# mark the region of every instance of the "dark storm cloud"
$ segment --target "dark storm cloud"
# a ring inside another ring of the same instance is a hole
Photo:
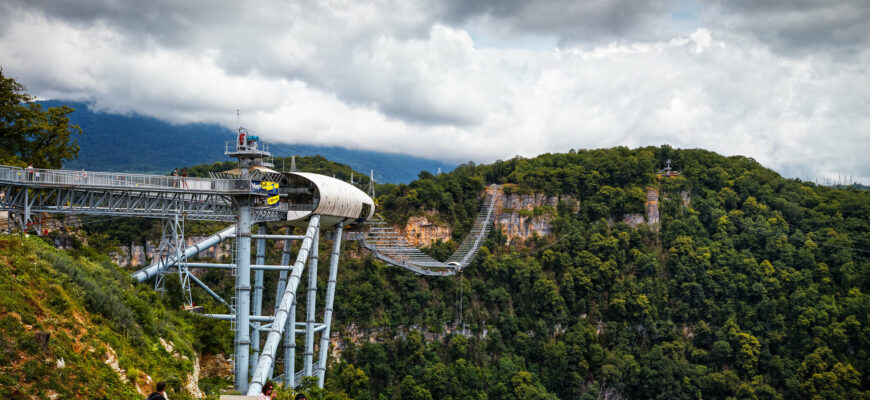
[[[719,7],[719,12],[711,15],[707,22],[731,31],[748,33],[756,37],[778,51],[796,55],[804,55],[816,52],[855,53],[870,44],[870,2],[863,0],[766,0],[762,1],[750,0],[707,1],[707,3]]]
[[[233,16],[241,13],[240,3],[226,2],[218,3],[200,0],[180,1],[125,1],[103,0],[8,0],[4,2],[7,11],[16,9],[40,12],[47,16],[76,24],[89,25],[95,23],[101,23],[117,30],[136,34],[126,38],[130,40],[156,41],[166,45],[183,45],[197,40],[204,25],[222,26],[230,23]]]
[[[591,44],[613,41],[652,41],[673,34],[672,15],[680,8],[697,8],[697,21],[682,21],[691,25],[716,27],[730,32],[751,35],[780,53],[800,55],[816,52],[829,53],[855,53],[870,44],[870,2],[863,0],[657,0],[650,1],[608,0],[579,1],[575,0],[487,0],[475,1],[451,0],[443,4],[442,15],[446,22],[460,25],[478,18],[490,19],[492,24],[517,34],[532,33],[556,36],[564,45]]]
[[[594,42],[636,38],[652,34],[658,24],[668,17],[667,10],[672,2],[668,0],[634,1],[628,0],[592,0],[588,1],[566,0],[543,0],[535,1],[513,0],[490,0],[474,1],[452,0],[444,3],[444,16],[447,21],[460,24],[476,18],[490,18],[507,25],[508,29],[521,33],[530,33],[554,35],[564,42]]]
[[[866,0],[653,0],[645,1],[623,0],[423,0],[410,3],[425,12],[403,24],[392,24],[382,27],[396,37],[426,37],[432,24],[439,22],[458,27],[482,19],[503,33],[520,35],[530,33],[555,36],[565,45],[592,44],[613,41],[652,41],[674,33],[671,24],[672,15],[677,8],[695,5],[699,10],[699,24],[752,35],[783,53],[798,53],[816,51],[855,51],[870,43],[870,3]],[[293,24],[297,18],[318,18],[323,10],[333,6],[317,2],[216,2],[203,0],[175,1],[57,0],[6,0],[0,8],[9,19],[9,9],[37,10],[51,17],[82,24],[101,23],[131,34],[124,38],[136,45],[158,44],[173,48],[208,43],[213,36],[236,35],[239,48],[252,47],[251,41],[265,37],[280,24]],[[240,26],[237,22],[253,18],[261,23],[251,26]],[[247,56],[243,50],[237,50],[240,56]],[[268,72],[268,65],[260,69]],[[240,68],[230,64],[229,68]]]

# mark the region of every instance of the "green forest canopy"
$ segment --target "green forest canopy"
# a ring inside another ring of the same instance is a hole
[[[680,150],[665,146],[634,149],[615,148],[518,158],[487,165],[465,164],[449,174],[422,174],[411,184],[379,186],[379,210],[394,221],[432,209],[462,237],[472,222],[485,185],[499,182],[508,192],[570,194],[578,205],[563,204],[551,212],[554,235],[507,246],[504,235],[494,231],[477,258],[459,277],[423,278],[367,257],[345,257],[338,283],[334,329],[345,337],[341,357],[328,370],[327,387],[332,395],[359,398],[595,398],[605,392],[633,398],[859,399],[868,396],[870,361],[870,193],[863,190],[829,188],[782,177],[746,157],[723,157],[703,150]],[[661,226],[634,228],[620,222],[622,213],[641,212],[646,188],[660,190]],[[210,271],[201,278],[224,296],[232,296],[232,278]],[[654,175],[668,158],[683,175],[661,181]],[[195,301],[211,312],[225,312],[197,291]],[[456,242],[436,243],[430,251],[447,254]],[[350,341],[351,334],[362,330],[379,340]],[[466,336],[457,332],[459,301]],[[266,262],[274,262],[280,256],[272,248]],[[345,243],[351,254],[359,254],[357,244]],[[689,205],[683,203],[681,194],[689,193]],[[265,304],[275,301],[267,290]]]
[[[783,178],[746,157],[724,157],[702,150],[679,150],[666,146],[635,149],[618,148],[543,155],[532,159],[517,158],[488,165],[464,165],[437,177],[423,172],[417,182],[394,186],[378,199],[382,210],[397,219],[426,210],[435,210],[455,226],[469,227],[485,184],[501,183],[513,191],[573,195],[580,207],[559,207],[553,221],[554,237],[533,239],[521,247],[504,247],[504,237],[495,232],[473,264],[459,278],[422,279],[366,259],[344,269],[337,309],[338,324],[395,329],[417,325],[436,332],[456,323],[457,298],[464,297],[463,322],[473,336],[449,335],[442,341],[426,341],[416,334],[352,347],[343,354],[343,368],[358,368],[370,379],[367,388],[357,390],[339,380],[337,389],[401,397],[413,393],[420,398],[548,398],[594,398],[606,390],[633,398],[866,398],[870,392],[870,217],[870,192],[859,190],[834,189]],[[638,191],[649,186],[661,191],[661,225],[659,230],[607,222],[627,212],[639,212],[644,202]],[[683,176],[657,181],[655,174],[668,158]],[[691,201],[687,207],[680,197],[688,191]]]

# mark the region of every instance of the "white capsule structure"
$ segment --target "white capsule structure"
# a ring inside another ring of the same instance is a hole
[[[375,208],[373,199],[361,190],[350,184],[335,178],[313,173],[292,172],[284,174],[287,180],[285,187],[282,191],[282,201],[288,204],[287,220],[294,225],[304,226],[312,215],[321,215],[320,223],[321,229],[326,229],[339,223],[360,223],[373,216]]]

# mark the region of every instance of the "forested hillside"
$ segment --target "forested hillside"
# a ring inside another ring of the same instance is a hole
[[[420,278],[366,259],[344,268],[339,289],[338,324],[373,328],[385,338],[383,343],[362,343],[344,351],[335,385],[364,397],[419,398],[596,398],[604,392],[640,399],[717,398],[867,398],[870,394],[870,224],[870,192],[830,188],[785,179],[745,157],[724,157],[701,150],[677,150],[666,147],[631,150],[622,148],[543,155],[532,159],[515,159],[484,166],[464,165],[449,174],[433,176],[424,173],[412,184],[396,186],[379,199],[382,211],[396,218],[433,209],[456,225],[468,227],[484,184],[501,182],[509,190],[574,194],[580,204],[562,204],[555,211],[555,234],[507,249],[498,233],[493,235],[474,263],[458,278]],[[661,189],[661,225],[632,227],[619,222],[621,214],[642,209],[642,189],[648,185]],[[466,335],[448,335],[442,340],[426,341],[423,334],[457,328],[459,299]],[[654,174],[669,158],[683,176],[658,180]],[[370,378],[366,387],[354,387],[352,364]],[[450,253],[450,244],[432,247],[435,255]],[[680,196],[688,191],[688,205]]]
[[[7,398],[74,399],[124,399],[143,398],[152,391],[157,381],[166,381],[173,399],[188,399],[204,390],[215,393],[231,382],[218,378],[196,380],[195,367],[204,353],[222,353],[232,340],[218,323],[198,318],[162,301],[161,296],[148,285],[132,286],[126,272],[109,262],[107,257],[80,243],[74,244],[75,249],[67,251],[56,249],[40,237],[0,236],[0,381],[0,396]]]
[[[573,200],[531,211],[552,216],[553,234],[506,245],[506,236],[495,230],[474,262],[456,277],[420,277],[374,260],[354,242],[345,242],[335,305],[334,331],[340,336],[327,376],[328,398],[391,399],[548,399],[552,398],[713,399],[870,398],[870,191],[827,187],[786,179],[746,157],[725,157],[702,150],[678,150],[665,146],[634,149],[616,148],[517,158],[486,165],[465,164],[441,176],[423,172],[410,184],[378,186],[378,213],[399,226],[411,216],[424,214],[453,227],[453,241],[435,243],[425,251],[443,260],[469,229],[487,184],[500,184],[504,192],[568,194]],[[189,359],[195,351],[226,354],[232,341],[228,323],[209,324],[204,332],[190,329],[202,320],[173,311],[181,305],[176,296],[157,298],[149,284],[131,286],[115,266],[90,262],[85,270],[130,309],[131,317],[119,320],[87,300],[95,285],[78,282],[57,259],[81,262],[29,239],[5,238],[3,280],[14,286],[2,292],[29,293],[32,300],[6,300],[4,311],[41,309],[31,320],[2,316],[5,342],[41,370],[28,376],[20,362],[3,374],[25,381],[24,388],[46,387],[59,372],[36,358],[20,323],[50,331],[48,316],[63,312],[51,303],[51,285],[22,285],[37,276],[71,293],[65,307],[96,313],[93,329],[120,354],[142,348],[146,357],[167,358],[151,338],[174,332],[173,341]],[[147,234],[150,225],[127,225],[116,220],[104,225],[89,223],[84,226],[91,243],[108,243],[123,235]],[[632,226],[622,222],[623,214],[643,212],[647,189],[659,192],[660,224]],[[347,179],[351,168],[317,158],[297,160],[301,168]],[[213,270],[198,275],[225,298],[232,297],[232,276]],[[223,313],[227,310],[195,289],[195,301],[209,312]],[[154,376],[175,373],[145,364],[120,362]],[[129,323],[146,333],[144,345],[138,344],[135,332],[113,337]],[[656,174],[668,159],[681,176],[659,178]],[[109,380],[106,395],[130,390],[132,384]],[[56,353],[65,356],[72,341],[54,340]],[[192,166],[191,173],[203,174],[227,165]],[[280,248],[270,246],[266,263],[277,263]],[[265,290],[264,305],[274,304],[274,290]],[[215,230],[219,227],[188,223],[188,229]],[[328,259],[329,244],[322,243],[320,260]],[[276,274],[266,274],[266,287],[274,287]],[[319,288],[326,288],[326,274],[321,271]],[[13,257],[33,257],[32,266]]]

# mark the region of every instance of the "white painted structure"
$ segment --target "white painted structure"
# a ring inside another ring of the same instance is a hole
[[[304,226],[311,215],[321,215],[321,229],[326,229],[343,221],[362,221],[371,217],[375,213],[374,202],[366,193],[352,185],[338,179],[314,173],[294,172],[285,174],[291,181],[288,188],[295,188],[296,192],[288,195],[293,197],[289,203],[290,209],[287,214],[287,219],[296,225]]]

